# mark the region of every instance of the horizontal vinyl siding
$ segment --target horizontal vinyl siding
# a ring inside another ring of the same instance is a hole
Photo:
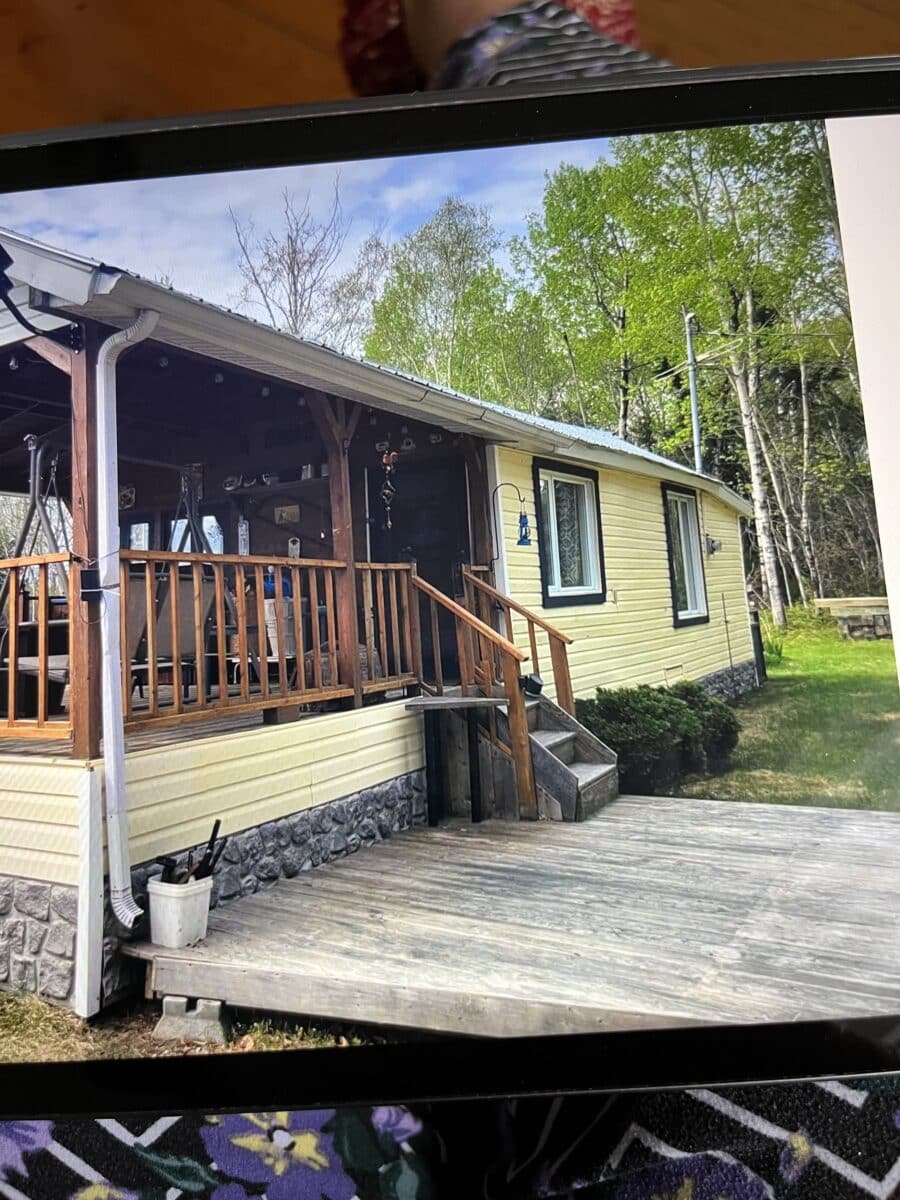
[[[602,468],[598,471],[606,576],[607,604],[543,609],[531,455],[501,448],[498,452],[499,479],[516,484],[524,496],[534,537],[532,547],[517,547],[518,500],[512,488],[500,489],[508,594],[574,639],[568,650],[575,695],[589,697],[597,686],[658,685],[685,677],[697,678],[730,665],[722,600],[724,594],[734,663],[752,658],[737,513],[717,499],[700,494],[701,533],[721,540],[723,549],[711,556],[704,555],[710,622],[674,629],[660,480]],[[549,683],[551,675],[545,639],[538,644],[542,670]],[[516,621],[516,642],[524,649],[528,644],[524,622]]]
[[[84,763],[69,763],[50,758],[0,756],[0,874],[27,878],[33,880],[78,886],[78,788],[85,769]]]
[[[421,718],[405,711],[403,701],[357,710],[317,716],[284,726],[258,729],[129,755],[126,762],[131,857],[134,864],[205,841],[215,818],[221,818],[223,836],[333,800],[421,768],[425,762]]]

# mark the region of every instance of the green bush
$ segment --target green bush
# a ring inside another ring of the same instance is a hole
[[[737,744],[740,730],[740,723],[736,714],[728,704],[709,694],[700,684],[693,681],[682,681],[668,689],[670,693],[687,704],[700,723],[703,762],[699,766],[693,764],[700,761],[693,747],[686,747],[685,769],[689,771],[701,771],[708,767],[714,770],[722,769]]]
[[[576,717],[587,729],[617,753],[621,791],[635,793],[670,790],[683,774],[687,762],[696,763],[702,754],[702,724],[687,703],[665,690],[644,686],[606,690],[598,687],[595,699],[576,701]]]

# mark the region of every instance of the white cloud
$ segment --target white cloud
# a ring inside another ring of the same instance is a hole
[[[546,174],[565,162],[592,164],[603,151],[605,143],[594,140],[439,154],[162,179],[0,195],[0,224],[60,247],[153,277],[170,275],[176,288],[234,307],[239,289],[238,253],[228,208],[243,222],[252,221],[258,231],[279,227],[283,192],[308,195],[313,214],[322,219],[329,212],[336,178],[340,180],[342,205],[351,228],[337,269],[347,268],[370,230],[382,224],[388,237],[399,237],[427,219],[451,193],[488,208],[505,237],[522,230],[526,215],[539,207]]]

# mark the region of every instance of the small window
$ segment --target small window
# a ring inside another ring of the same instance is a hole
[[[174,549],[189,553],[194,552],[198,553],[203,551],[203,546],[193,546],[194,539],[189,527],[188,522],[184,517],[169,523],[170,537],[170,546]],[[224,533],[217,517],[211,514],[203,514],[201,519],[203,532],[213,554],[220,554],[224,552]]]
[[[696,493],[664,484],[663,497],[674,623],[676,627],[708,621],[708,614]]]
[[[543,597],[547,607],[604,602],[605,593],[597,477],[596,472],[535,459],[534,477]]]

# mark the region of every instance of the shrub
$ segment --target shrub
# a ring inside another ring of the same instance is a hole
[[[702,753],[702,724],[686,702],[665,690],[644,686],[606,690],[598,687],[595,699],[576,701],[576,717],[589,731],[617,752],[621,788],[623,792],[652,792],[670,790],[684,772],[686,759],[693,761]]]
[[[693,749],[686,747],[688,756],[685,762],[685,769],[697,771],[707,766],[713,769],[721,769],[737,745],[740,729],[740,723],[736,714],[728,704],[708,693],[700,684],[693,681],[682,681],[668,689],[670,693],[687,704],[700,723],[702,750],[705,762],[698,767],[689,760]]]

